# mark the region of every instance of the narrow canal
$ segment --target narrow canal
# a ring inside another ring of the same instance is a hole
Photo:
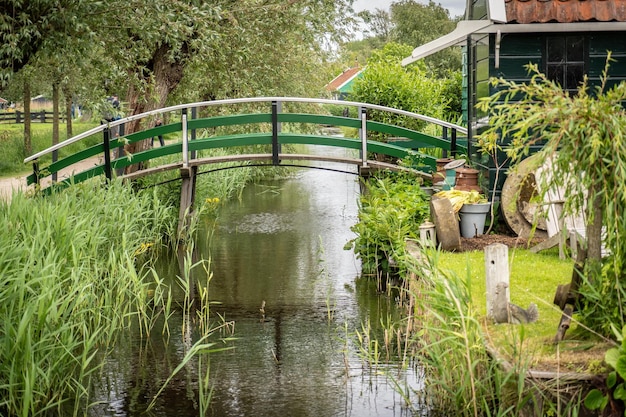
[[[267,182],[247,187],[239,200],[224,205],[206,243],[200,247],[203,256],[209,259],[213,275],[209,287],[212,318],[234,322],[234,340],[222,346],[232,349],[210,355],[210,378],[212,390],[209,416],[413,416],[385,373],[391,374],[398,384],[418,391],[420,383],[413,371],[399,371],[397,364],[369,365],[362,357],[353,332],[372,327],[371,335],[380,334],[380,323],[396,316],[395,303],[391,297],[378,294],[373,280],[360,277],[360,265],[353,252],[342,249],[353,236],[350,228],[357,220],[359,187],[357,176],[314,169],[299,169],[286,180]],[[135,341],[133,366],[122,360],[112,368],[125,368],[126,378],[111,377],[106,415],[131,416],[158,388],[146,386],[162,378],[185,353],[180,334],[174,330],[170,336],[168,353],[154,353],[156,342],[139,349]],[[195,383],[181,376],[170,383],[151,412],[156,416],[198,416],[194,396]]]

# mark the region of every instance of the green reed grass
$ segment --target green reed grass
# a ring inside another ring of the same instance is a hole
[[[516,361],[505,363],[487,347],[483,324],[484,313],[479,306],[483,303],[475,299],[473,275],[460,276],[443,267],[440,252],[429,250],[420,252],[420,256],[402,259],[411,273],[405,279],[407,312],[404,320],[405,360],[409,359],[409,363],[417,363],[424,373],[426,391],[421,393],[423,400],[430,408],[446,415],[468,416],[515,416],[530,412],[539,413],[534,415],[578,415],[580,402],[570,400],[581,393],[569,390],[566,395],[554,387],[554,383],[529,380],[526,376],[532,357],[532,352],[528,351],[526,340],[528,331],[525,326],[504,326],[499,330],[508,334],[505,339]],[[395,328],[391,325],[386,325],[390,330]],[[407,391],[405,386],[400,392]]]
[[[418,301],[415,308],[423,317],[422,328],[413,341],[418,347],[419,356],[426,375],[428,397],[434,408],[449,411],[454,411],[457,415],[478,417],[490,412],[501,414],[503,405],[500,401],[500,389],[512,375],[502,374],[490,359],[482,340],[481,326],[472,310],[471,296],[469,284],[453,275],[445,275],[434,267],[421,268],[416,276],[420,276]],[[425,265],[437,264],[433,261]]]
[[[156,250],[173,223],[174,211],[160,203],[154,192],[138,194],[119,184],[112,184],[107,188],[91,183],[73,187],[45,198],[40,197],[28,198],[22,194],[14,194],[10,203],[0,203],[0,226],[5,232],[0,237],[0,259],[2,284],[0,289],[0,413],[9,416],[33,416],[59,413],[66,403],[73,403],[76,411],[88,403],[92,378],[121,330],[130,328],[132,322],[149,316],[148,292],[154,290],[149,281],[150,275],[137,273],[135,252],[146,242],[152,242]]]

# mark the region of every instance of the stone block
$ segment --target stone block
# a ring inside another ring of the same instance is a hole
[[[451,202],[445,198],[439,198],[433,197],[430,202],[431,216],[434,223],[439,244],[443,250],[454,251],[461,249],[461,243],[459,225],[457,216],[454,212]]]

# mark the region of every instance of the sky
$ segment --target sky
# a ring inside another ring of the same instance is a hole
[[[395,0],[355,0],[353,7],[356,12],[364,10],[369,10],[373,11],[378,8],[389,11],[390,5]],[[464,15],[465,9],[465,0],[435,0],[435,3],[441,4],[444,7],[450,11],[450,17],[454,18],[455,17]],[[417,0],[427,5],[428,0]]]

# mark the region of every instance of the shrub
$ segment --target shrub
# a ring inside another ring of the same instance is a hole
[[[429,199],[419,185],[419,180],[410,176],[391,174],[391,175],[370,180],[367,184],[367,192],[362,195],[360,202],[359,222],[351,230],[358,236],[347,244],[345,249],[353,249],[362,262],[362,266],[364,274],[383,273],[391,273],[390,259],[401,259],[404,255],[406,238],[417,238],[418,226],[429,216]]]

